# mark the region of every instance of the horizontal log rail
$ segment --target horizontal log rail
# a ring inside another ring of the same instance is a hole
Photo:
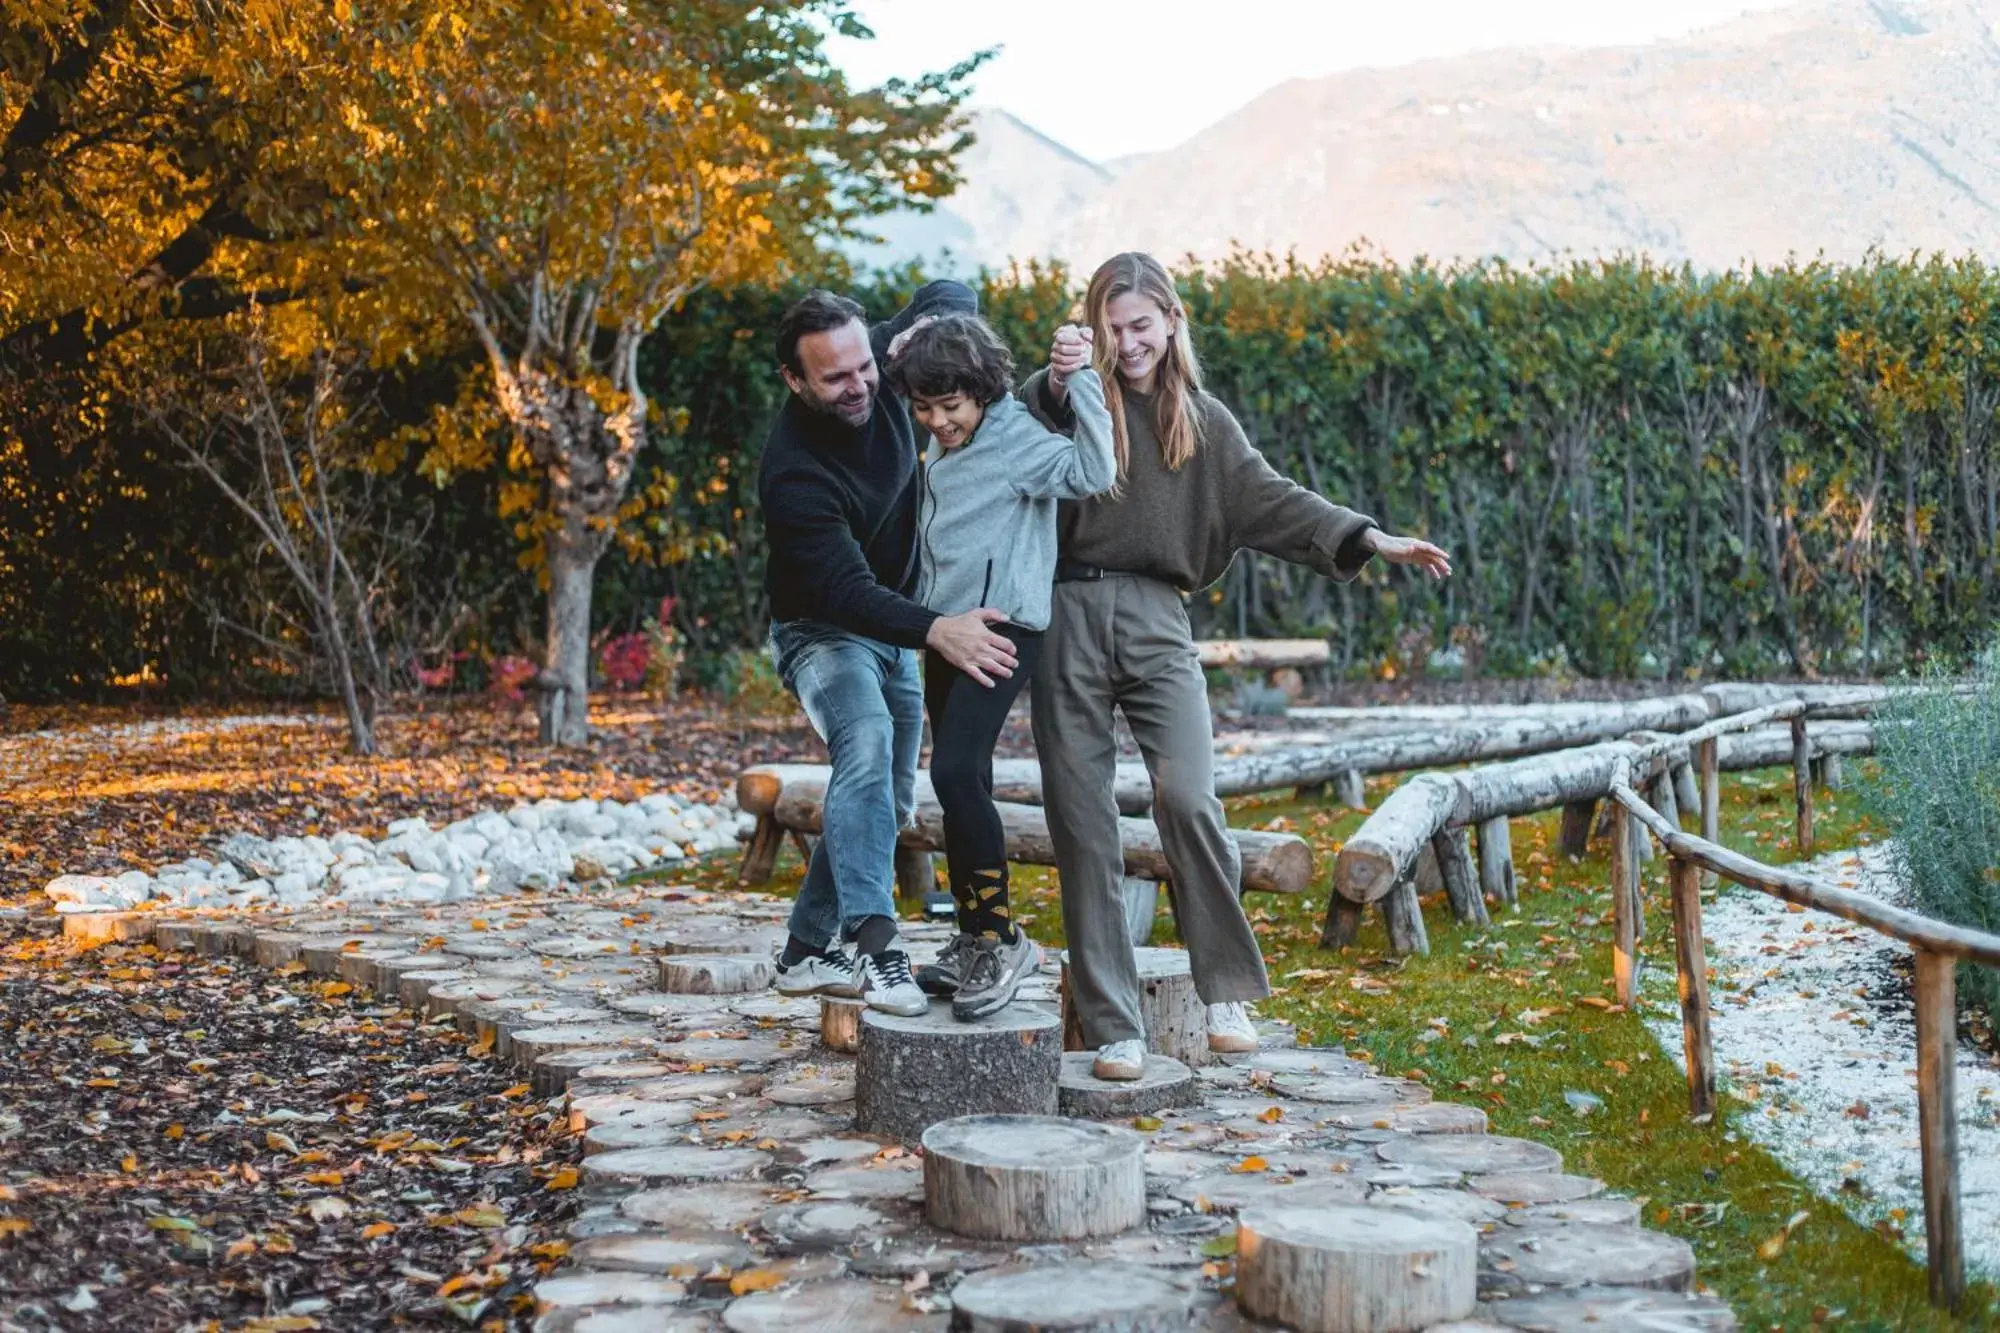
[[[1621,824],[1650,833],[1669,856],[1669,881],[1675,927],[1677,978],[1691,1111],[1700,1120],[1713,1115],[1715,1102],[1714,1062],[1699,892],[1704,871],[1797,906],[1828,913],[1912,946],[1915,960],[1919,1129],[1930,1297],[1934,1305],[1956,1311],[1962,1304],[1965,1288],[1955,1107],[1955,966],[1960,960],[2000,968],[2000,936],[1950,925],[1792,870],[1769,866],[1716,843],[1711,759],[1715,738],[1709,736],[1704,764],[1703,837],[1691,836],[1652,807],[1621,773],[1610,789]],[[1620,1000],[1629,1006],[1636,997],[1637,966],[1630,923],[1636,918],[1637,884],[1631,856],[1614,841],[1614,971]],[[1804,774],[1808,760],[1803,711],[1792,713],[1795,774]],[[1810,846],[1810,785],[1802,775],[1795,782],[1801,809],[1801,848]]]

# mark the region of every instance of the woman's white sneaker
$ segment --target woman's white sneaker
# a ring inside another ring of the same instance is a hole
[[[856,970],[860,985],[860,996],[870,1007],[896,1015],[913,1016],[927,1013],[930,1001],[915,981],[906,952],[892,949],[873,955],[861,954]]]
[[[789,996],[802,996],[820,994],[853,997],[859,994],[854,963],[841,951],[829,948],[825,953],[808,956],[789,966],[784,965],[781,952],[776,962],[775,988],[782,994]]]
[[[1207,1005],[1208,1046],[1211,1051],[1223,1053],[1240,1053],[1257,1051],[1259,1044],[1259,1037],[1243,1002],[1225,1002]]]
[[[1132,1039],[1111,1043],[1100,1047],[1093,1064],[1093,1076],[1108,1081],[1137,1081],[1143,1076],[1146,1051],[1143,1041]]]

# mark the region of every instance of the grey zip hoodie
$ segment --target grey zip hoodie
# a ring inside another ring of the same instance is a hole
[[[947,452],[932,439],[925,453],[920,492],[921,567],[917,598],[929,609],[948,616],[987,606],[1005,612],[1013,624],[1038,632],[1048,626],[1057,553],[1057,501],[1081,499],[1110,489],[1116,479],[1115,439],[1098,372],[1086,368],[1070,379],[1068,389],[1076,420],[1075,439],[1051,431],[1011,394],[989,405],[978,429],[966,444]]]

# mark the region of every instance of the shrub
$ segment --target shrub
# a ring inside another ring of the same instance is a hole
[[[1917,910],[1957,925],[2000,934],[2000,641],[1977,661],[1968,679],[1956,680],[1934,664],[1909,688],[1897,692],[1877,716],[1877,773],[1863,791],[1895,837],[1893,859]],[[2000,971],[1967,964],[1960,972],[1960,993],[1966,1002],[2000,1015]]]

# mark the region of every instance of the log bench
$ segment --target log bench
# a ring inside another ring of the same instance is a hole
[[[746,771],[738,783],[739,806],[759,817],[738,878],[745,884],[762,883],[769,879],[784,835],[816,835],[821,831],[827,769],[776,765]],[[1299,894],[1310,886],[1314,872],[1312,851],[1304,839],[1292,834],[1232,829],[1242,861],[1241,891]],[[996,802],[1006,836],[1009,861],[1052,866],[1056,861],[1044,811],[1039,806],[1004,800]],[[1148,820],[1122,816],[1119,821],[1127,875],[1137,880],[1157,882],[1168,878],[1167,861],[1157,826]],[[943,815],[925,774],[920,773],[914,821],[901,835],[902,847],[929,853],[943,850]]]
[[[1676,823],[1692,804],[1706,810],[1711,800],[1705,793],[1690,804],[1696,760],[1720,773],[1793,763],[1801,751],[1814,756],[1872,754],[1873,724],[1856,720],[1804,721],[1797,725],[1763,725],[1696,738],[1729,725],[1726,719],[1682,736],[1637,731],[1629,738],[1458,771],[1419,773],[1386,799],[1346,842],[1338,858],[1321,942],[1330,948],[1351,944],[1366,906],[1378,904],[1398,952],[1428,953],[1428,940],[1418,905],[1418,865],[1427,855],[1435,860],[1454,913],[1461,921],[1485,922],[1487,894],[1506,904],[1514,900],[1509,818],[1560,808],[1565,812],[1558,847],[1571,855],[1582,855],[1600,803],[1627,773],[1663,816]],[[1637,861],[1648,849],[1615,817],[1611,827],[1615,862]],[[1851,708],[1866,691],[1828,692],[1803,706],[1810,710]],[[1480,837],[1476,869],[1466,832],[1473,827]],[[1635,877],[1619,869],[1620,882]]]

